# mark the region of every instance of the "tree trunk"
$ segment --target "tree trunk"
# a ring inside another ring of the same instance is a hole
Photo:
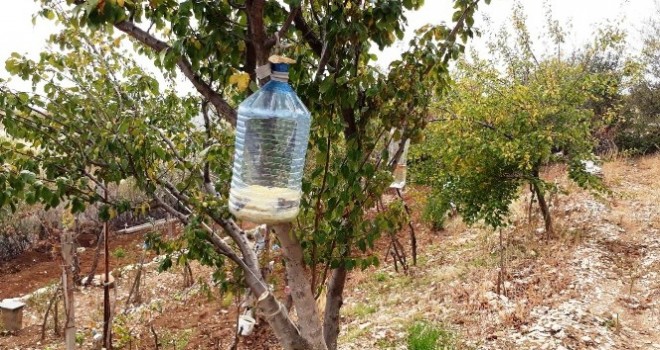
[[[300,334],[310,343],[311,347],[309,350],[327,350],[323,336],[322,326],[314,296],[312,291],[307,272],[304,267],[303,262],[303,252],[299,241],[291,229],[291,224],[282,224],[274,225],[273,228],[282,246],[286,265],[287,276],[296,311],[299,320]]]
[[[554,234],[552,220],[549,208],[545,199],[544,191],[536,182],[532,184],[538,200],[540,209],[542,213],[545,224],[546,240]]]
[[[256,256],[245,256],[241,258],[231,253],[227,255],[245,271],[245,280],[252,293],[257,297],[257,305],[260,311],[268,322],[279,341],[281,346],[286,350],[307,350],[312,349],[307,340],[302,337],[298,329],[290,319],[287,311],[270,292],[268,287],[262,277],[258,266],[252,266],[252,262],[246,261],[254,259],[256,263]],[[216,247],[221,254],[227,254],[226,243],[218,236],[210,231],[209,239]],[[219,220],[218,222],[223,224],[223,228],[232,236],[242,235],[239,228],[235,225]],[[238,239],[237,244],[242,245],[247,244]]]
[[[247,29],[248,33],[246,43],[247,50],[245,70],[250,75],[252,80],[255,80],[256,76],[255,68],[268,63],[268,58],[270,54],[270,48],[266,46],[267,35],[265,30],[264,17],[265,4],[264,0],[246,0],[245,4],[246,8],[248,27]],[[263,84],[267,81],[264,79],[259,83]]]
[[[108,223],[106,220],[103,225],[104,247],[104,253],[105,277],[103,285],[104,289],[104,301],[103,334],[103,342],[105,349],[110,350],[112,349],[112,337],[111,335],[112,329],[110,321],[111,319],[111,310],[109,290],[109,259],[108,236],[109,235],[108,228]],[[104,194],[107,201],[107,189]]]
[[[142,278],[142,274],[143,268],[146,252],[143,252],[141,256],[136,274],[134,281],[127,298],[126,299],[125,309],[124,314],[127,313],[132,303],[138,305],[142,303],[140,287]]]
[[[73,257],[75,248],[73,242],[73,234],[69,231],[63,231],[61,238],[61,243],[62,247],[61,252],[63,260],[63,269],[62,280],[64,301],[65,317],[66,315],[64,329],[66,349],[71,350],[75,349],[75,339],[76,335],[74,305],[74,281],[72,267],[73,269]]]
[[[91,283],[93,279],[98,266],[99,258],[100,260],[101,247],[105,240],[104,237],[105,235],[103,231],[98,235],[96,244],[96,248],[93,262],[89,272],[84,280],[83,286],[87,286]]]
[[[337,350],[337,341],[339,333],[340,313],[340,309],[343,304],[343,293],[347,276],[347,270],[343,267],[332,270],[332,274],[328,283],[328,289],[326,297],[326,304],[323,328],[324,340],[329,350]]]
[[[417,245],[416,234],[414,228],[412,213],[403,196],[400,189],[396,188],[396,192],[398,196],[401,200],[404,206],[404,208],[409,219],[408,224],[410,231],[411,248],[412,252],[413,266],[416,266],[417,262]]]

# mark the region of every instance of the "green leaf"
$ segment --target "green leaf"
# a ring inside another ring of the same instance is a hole
[[[55,14],[52,10],[48,9],[45,9],[42,11],[42,15],[46,18],[50,20],[52,20],[55,18]]]

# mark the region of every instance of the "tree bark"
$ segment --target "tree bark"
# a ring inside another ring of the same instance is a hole
[[[84,281],[85,282],[81,285],[86,286],[90,285],[92,281],[98,266],[98,263],[100,258],[101,248],[104,241],[104,233],[103,231],[98,235],[94,259],[92,265],[86,279],[83,278]]]
[[[337,341],[339,333],[340,315],[340,309],[343,304],[343,294],[348,271],[343,267],[332,270],[332,274],[328,283],[328,289],[326,297],[326,302],[323,329],[324,340],[328,349],[333,350],[337,350]]]
[[[312,348],[308,341],[301,335],[298,329],[290,319],[286,310],[274,296],[270,292],[260,273],[258,266],[252,267],[243,259],[251,259],[247,256],[242,259],[236,255],[226,242],[211,230],[208,228],[210,240],[215,246],[219,253],[229,257],[233,261],[238,264],[245,273],[245,279],[246,283],[254,295],[258,296],[257,303],[258,308],[270,325],[283,348],[287,350],[308,350]],[[238,229],[236,226],[231,223],[225,222],[224,228],[233,238],[240,235],[233,231]],[[244,242],[238,240],[237,244],[241,246]],[[179,218],[184,222],[186,222],[186,218]],[[165,209],[171,209],[166,206]]]
[[[417,262],[417,245],[416,234],[414,228],[412,213],[403,196],[400,189],[396,188],[396,192],[398,196],[401,200],[404,206],[404,209],[409,219],[408,224],[410,231],[411,248],[412,252],[413,266],[416,266]],[[403,147],[398,148],[404,148]]]
[[[105,278],[103,282],[104,291],[104,295],[103,338],[103,342],[105,349],[110,350],[112,349],[112,336],[111,334],[112,330],[111,323],[111,310],[109,290],[109,256],[108,237],[109,233],[108,230],[108,223],[106,220],[103,224],[104,248],[104,256]],[[107,202],[108,195],[107,186],[104,191],[104,198]]]
[[[318,350],[326,350],[327,348],[324,340],[322,327],[316,303],[311,287],[308,276],[303,264],[303,251],[299,241],[291,230],[291,224],[281,224],[273,225],[274,230],[282,246],[284,256],[286,263],[287,276],[291,290],[291,294],[300,323],[301,335],[310,342],[311,349]]]
[[[58,286],[55,291],[53,295],[51,297],[47,306],[43,321],[41,328],[41,340],[42,342],[45,338],[46,329],[48,317],[50,313],[53,306],[57,304],[57,298],[59,297],[60,287]],[[57,325],[56,318],[55,314],[53,315],[55,326],[55,333],[57,333]]]
[[[61,253],[63,260],[63,268],[62,281],[64,301],[65,319],[64,331],[66,348],[68,350],[73,350],[75,346],[76,329],[75,326],[74,287],[74,281],[72,268],[74,251],[73,236],[70,231],[63,231],[61,238]]]
[[[322,57],[323,46],[323,42],[317,38],[314,32],[305,20],[302,14],[302,11],[298,11],[294,17],[294,22],[295,28],[301,32],[303,38],[308,44],[318,57]]]
[[[544,192],[542,188],[536,183],[534,183],[533,186],[536,193],[536,196],[538,200],[540,209],[542,213],[545,224],[546,240],[554,234],[552,220],[549,208],[545,199]]]
[[[246,0],[246,8],[248,27],[248,33],[247,38],[250,38],[246,42],[247,51],[245,71],[250,74],[251,79],[255,81],[256,75],[256,68],[260,66],[268,63],[268,58],[270,55],[270,49],[274,43],[270,44],[266,43],[271,41],[267,36],[264,23],[264,12],[265,0]],[[266,78],[258,82],[262,85],[266,83],[268,79]]]

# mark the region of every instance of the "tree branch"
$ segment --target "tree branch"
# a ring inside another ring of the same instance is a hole
[[[227,257],[236,263],[239,267],[245,271],[245,280],[248,286],[254,295],[258,296],[257,303],[258,306],[275,332],[283,348],[289,350],[307,350],[312,349],[307,340],[303,338],[293,322],[292,322],[287,313],[280,303],[270,292],[259,272],[255,273],[236,253],[225,241],[216,234],[214,230],[204,223],[201,224],[202,228],[209,234],[208,239],[216,248],[219,253]],[[176,210],[156,196],[154,196],[156,201],[168,212],[178,218],[184,224],[189,223],[188,216]]]
[[[296,29],[302,32],[303,38],[313,50],[317,56],[321,57],[323,49],[323,44],[316,36],[309,25],[307,23],[302,15],[302,11],[297,11],[294,17],[294,24]]]
[[[279,31],[274,35],[268,38],[264,44],[267,49],[271,48],[276,44],[278,40],[284,37],[293,22],[295,17],[300,10],[300,7],[293,7],[289,13],[285,21]]]
[[[212,87],[193,71],[192,65],[184,57],[180,57],[177,62],[177,65],[186,78],[188,78],[199,93],[209,101],[216,109],[219,115],[221,115],[233,126],[235,126],[237,116],[236,112],[224,99],[221,95],[214,91]],[[172,49],[167,43],[156,38],[133,23],[128,21],[123,21],[115,24],[116,28],[129,35],[143,44],[158,52]]]

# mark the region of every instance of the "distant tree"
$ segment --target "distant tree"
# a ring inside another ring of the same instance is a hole
[[[637,154],[645,154],[660,151],[660,2],[656,2],[655,12],[645,24],[642,31],[643,47],[640,63],[641,76],[634,81],[625,98],[624,106],[621,112],[621,117],[616,126],[616,143],[620,149],[630,151]]]
[[[652,82],[647,80],[643,80],[632,87],[626,97],[624,107],[621,112],[621,118],[617,125],[616,137],[615,141],[621,150],[631,151],[634,154],[648,154],[660,151],[660,82]]]
[[[618,86],[609,76],[593,69],[593,57],[599,57],[598,52],[605,52],[622,39],[618,31],[603,31],[586,50],[582,60],[568,60],[562,52],[563,33],[550,19],[550,37],[556,48],[544,55],[538,55],[532,50],[533,44],[525,23],[522,7],[518,4],[512,15],[513,33],[503,30],[491,45],[491,53],[501,58],[487,61],[473,54],[471,59],[460,61],[453,77],[454,82],[448,96],[442,99],[434,106],[433,121],[426,134],[427,140],[412,151],[413,174],[422,171],[422,180],[434,187],[434,193],[430,198],[432,206],[448,209],[451,202],[465,220],[471,223],[480,220],[493,227],[507,225],[511,203],[520,196],[521,186],[528,186],[539,203],[548,236],[553,233],[552,218],[546,196],[554,185],[541,177],[542,167],[555,162],[567,163],[569,175],[579,186],[601,188],[597,177],[587,172],[583,161],[594,159],[593,151],[595,142],[592,136],[594,110],[593,105],[602,101],[603,97],[615,92]]]
[[[644,47],[642,53],[648,77],[655,81],[655,82],[660,81],[660,1],[655,0],[655,9],[646,22],[642,30],[642,35],[644,43]]]

